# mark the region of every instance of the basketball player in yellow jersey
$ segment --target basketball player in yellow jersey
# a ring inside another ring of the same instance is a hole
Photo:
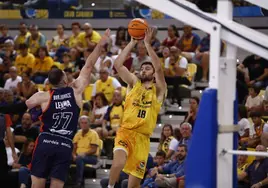
[[[161,62],[151,46],[151,40],[153,32],[153,28],[149,28],[146,32],[144,42],[149,55],[153,62],[146,62],[141,65],[140,72],[138,77],[128,71],[128,70],[123,64],[131,50],[136,45],[137,41],[133,39],[131,41],[121,53],[115,61],[115,67],[119,75],[128,85],[130,89],[127,94],[124,107],[124,112],[122,122],[116,136],[114,151],[114,158],[111,170],[108,188],[113,188],[119,176],[121,170],[129,174],[128,188],[136,188],[140,187],[140,183],[143,178],[145,171],[150,145],[150,136],[155,128],[158,114],[165,96],[166,89],[166,85],[163,72],[161,66]]]

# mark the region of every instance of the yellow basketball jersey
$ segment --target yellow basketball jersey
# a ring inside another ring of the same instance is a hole
[[[131,91],[127,94],[124,106],[124,111],[123,118],[121,126],[123,128],[132,130],[149,136],[151,135],[156,125],[157,117],[161,107],[162,103],[162,101],[158,101],[156,93],[156,88],[154,84],[150,88],[146,89],[139,80],[133,87]]]

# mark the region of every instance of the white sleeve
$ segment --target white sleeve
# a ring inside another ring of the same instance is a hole
[[[264,132],[268,132],[268,124],[264,124],[263,131]]]
[[[247,129],[250,129],[250,122],[245,118],[241,119],[238,123],[240,126],[241,130],[245,131],[243,130]]]
[[[170,142],[169,146],[169,150],[171,150],[176,151],[178,147],[179,143],[176,138],[173,138]]]
[[[96,94],[96,81],[93,85],[92,94],[91,96],[94,97]]]
[[[268,101],[268,86],[267,86],[265,91],[264,98],[265,101]]]
[[[249,108],[250,106],[249,107],[250,100],[250,96],[248,96],[246,101],[245,106]]]
[[[122,87],[121,86],[120,82],[115,78],[112,79],[112,84],[115,89]]]
[[[9,90],[10,88],[10,82],[9,81],[11,80],[7,79],[9,80],[6,80],[4,87],[4,89]]]
[[[182,57],[179,62],[179,67],[185,69],[187,69],[188,62],[186,58],[184,57]]]
[[[169,60],[170,58],[169,57],[165,59],[165,68],[168,69],[169,67]]]

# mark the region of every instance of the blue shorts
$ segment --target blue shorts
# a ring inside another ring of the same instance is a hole
[[[47,177],[58,179],[65,182],[71,162],[73,145],[71,140],[55,135],[45,133],[41,133],[37,139],[32,161],[31,164],[31,175],[41,178],[49,178]]]

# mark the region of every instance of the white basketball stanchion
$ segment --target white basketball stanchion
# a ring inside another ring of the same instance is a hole
[[[268,153],[263,152],[241,151],[232,150],[234,143],[233,137],[235,132],[239,130],[233,125],[234,109],[234,102],[236,94],[236,77],[237,49],[238,47],[260,56],[268,60],[268,36],[233,21],[233,3],[229,0],[218,0],[218,8],[217,13],[213,14],[205,13],[198,9],[196,5],[185,0],[135,0],[140,3],[157,10],[187,24],[204,31],[210,35],[210,79],[209,88],[217,90],[217,99],[218,103],[217,107],[218,117],[217,116],[219,130],[216,142],[217,142],[217,164],[209,164],[212,165],[217,165],[217,188],[230,188],[234,185],[233,166],[233,155],[237,155],[241,154],[246,155],[264,156],[267,157]],[[245,0],[251,3],[262,7],[268,9],[268,0]],[[226,41],[226,56],[220,58],[221,40]]]

